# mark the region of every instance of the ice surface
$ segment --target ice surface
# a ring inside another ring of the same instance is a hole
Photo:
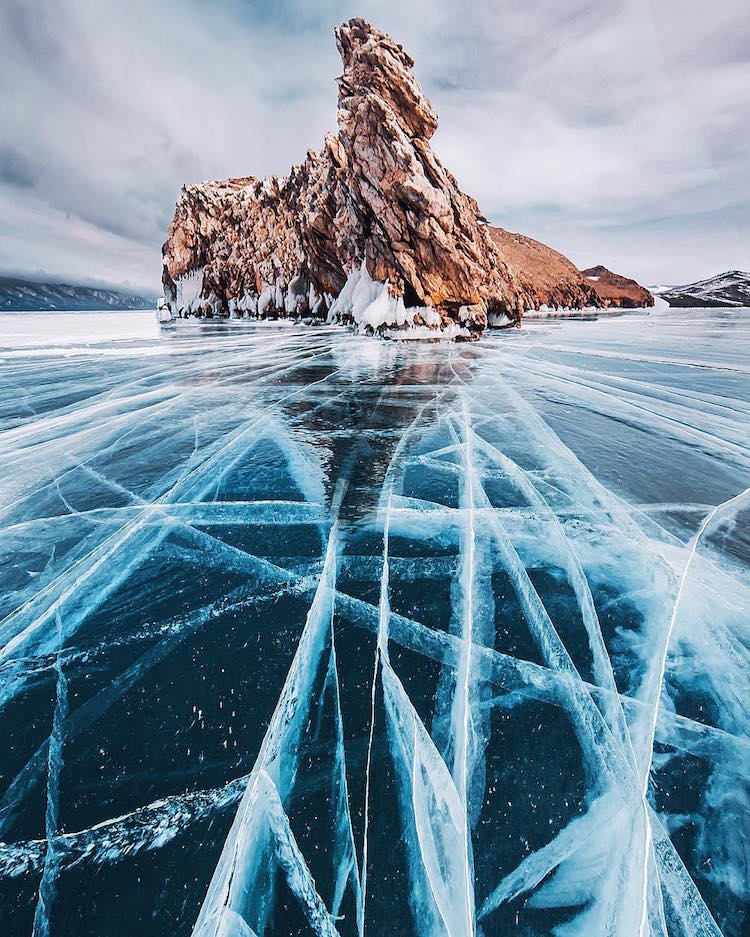
[[[332,326],[188,321],[159,335],[149,314],[6,316],[0,346],[0,924],[7,935],[162,934],[207,937],[398,934],[428,937],[529,935],[571,937],[741,937],[750,925],[747,866],[750,775],[748,609],[750,582],[750,312],[662,310],[580,322],[531,322],[521,331],[487,334],[479,345],[407,345],[354,335]],[[349,311],[359,324],[400,324],[401,311],[362,274],[349,284]]]

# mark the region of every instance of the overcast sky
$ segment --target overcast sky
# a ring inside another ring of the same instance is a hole
[[[284,173],[335,126],[338,60],[332,26],[353,15],[364,16],[399,40],[416,60],[416,74],[439,114],[440,125],[433,142],[439,156],[492,222],[543,240],[583,266],[601,263],[649,284],[683,282],[735,267],[750,269],[750,0],[384,0],[312,0],[0,0],[0,270],[157,290],[160,277],[160,250],[181,183],[236,175]]]

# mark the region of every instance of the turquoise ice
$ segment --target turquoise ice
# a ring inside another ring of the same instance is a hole
[[[528,323],[521,331],[487,334],[480,344],[401,343],[356,336],[338,327],[235,322],[182,324],[164,333],[141,314],[5,316],[0,344],[0,924],[5,935],[243,935],[569,935],[741,937],[750,923],[747,866],[750,774],[748,625],[750,549],[750,312],[668,310],[592,321]]]

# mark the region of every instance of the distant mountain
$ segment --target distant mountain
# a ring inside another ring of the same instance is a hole
[[[156,297],[149,297],[96,287],[48,282],[42,282],[10,277],[0,276],[0,312],[17,311],[94,311],[109,310],[154,309]]]
[[[658,295],[674,307],[682,308],[699,307],[750,307],[750,273],[734,270],[703,280],[681,286],[673,286],[659,291]]]

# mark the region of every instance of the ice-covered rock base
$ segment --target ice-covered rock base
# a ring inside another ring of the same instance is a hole
[[[373,280],[364,264],[354,265],[339,295],[334,298],[327,294],[319,296],[300,273],[286,286],[279,280],[274,286],[266,285],[258,295],[248,294],[229,303],[229,319],[272,319],[285,318],[352,325],[362,334],[377,334],[393,339],[470,339],[475,336],[463,322],[468,322],[468,315],[460,308],[457,321],[442,317],[436,309],[428,306],[406,306],[402,296],[393,296],[388,283]],[[175,304],[180,317],[225,317],[220,303],[201,297],[202,271],[194,271],[177,279]],[[508,317],[495,317],[494,325],[512,324]],[[161,299],[160,308],[170,309],[166,299]]]

